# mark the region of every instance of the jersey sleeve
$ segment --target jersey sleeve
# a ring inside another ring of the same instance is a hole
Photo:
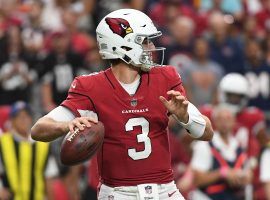
[[[249,119],[252,129],[251,128],[252,134],[256,135],[262,130],[266,128],[265,116],[263,112],[257,108],[253,107],[251,107],[248,109],[249,115]]]
[[[72,83],[68,92],[68,95],[66,99],[61,104],[61,106],[63,106],[67,108],[72,111],[75,116],[78,117],[82,116],[82,113],[95,111],[94,105],[91,99],[88,95],[89,87],[87,91],[85,87],[83,87],[82,80],[81,81],[80,77],[76,77]]]
[[[183,86],[182,80],[180,75],[173,66],[166,66],[165,69],[166,67],[165,73],[164,73],[168,81],[168,91],[171,90],[181,91],[180,92],[181,94],[185,96],[186,96],[186,94],[185,90]]]

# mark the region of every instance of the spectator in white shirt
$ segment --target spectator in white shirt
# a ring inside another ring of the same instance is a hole
[[[216,107],[213,114],[213,120],[216,130],[213,139],[210,143],[202,142],[196,142],[193,147],[193,155],[191,163],[191,166],[194,172],[194,182],[199,189],[199,191],[194,193],[193,199],[209,199],[216,200],[220,199],[227,200],[237,200],[244,199],[244,191],[243,187],[250,183],[252,176],[250,169],[245,169],[246,159],[246,155],[241,148],[237,140],[233,135],[233,130],[235,126],[235,117],[226,107]],[[199,197],[195,195],[201,195]]]

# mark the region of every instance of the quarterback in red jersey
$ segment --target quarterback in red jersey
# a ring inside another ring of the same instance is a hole
[[[170,161],[170,152],[167,129],[168,125],[168,114],[172,115],[194,138],[202,140],[210,140],[213,135],[211,124],[208,118],[202,115],[195,106],[188,101],[185,96],[185,91],[180,77],[172,66],[153,67],[158,65],[152,61],[156,51],[164,51],[164,48],[156,48],[150,39],[161,36],[161,32],[157,30],[150,18],[142,12],[131,9],[123,9],[112,12],[103,18],[96,29],[98,45],[103,59],[109,59],[112,64],[111,68],[100,72],[78,77],[72,83],[66,100],[58,107],[45,116],[38,120],[32,129],[32,137],[37,140],[49,141],[65,134],[70,130],[74,132],[74,128],[84,129],[83,125],[90,126],[89,121],[103,121],[105,128],[104,142],[101,149],[98,153],[98,167],[101,180],[101,186],[98,199],[130,200],[159,199],[184,199],[173,182],[173,176]]]

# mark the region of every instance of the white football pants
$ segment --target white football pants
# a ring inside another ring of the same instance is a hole
[[[106,185],[102,184],[98,195],[98,200],[148,200],[146,199],[153,200],[185,200],[177,188],[174,182],[175,181],[165,184],[159,184],[157,185],[158,193],[158,198],[149,198],[145,197],[144,199],[140,199],[139,191],[137,186],[132,186],[114,187],[110,187]]]

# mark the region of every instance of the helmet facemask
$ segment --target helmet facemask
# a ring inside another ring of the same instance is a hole
[[[138,67],[139,67],[144,71],[148,71],[154,66],[161,66],[163,65],[164,57],[164,52],[166,48],[162,47],[155,47],[154,44],[153,40],[161,36],[162,34],[160,31],[155,34],[149,35],[138,34],[135,38],[135,42],[140,45],[141,45],[143,50],[140,56],[139,60],[140,64],[130,63]],[[158,60],[159,58],[159,62]]]
[[[248,102],[248,98],[247,96],[243,94],[239,94],[227,92],[225,92],[224,95],[225,95],[224,99],[221,104],[222,104],[227,107],[235,114],[239,113],[247,104]]]

